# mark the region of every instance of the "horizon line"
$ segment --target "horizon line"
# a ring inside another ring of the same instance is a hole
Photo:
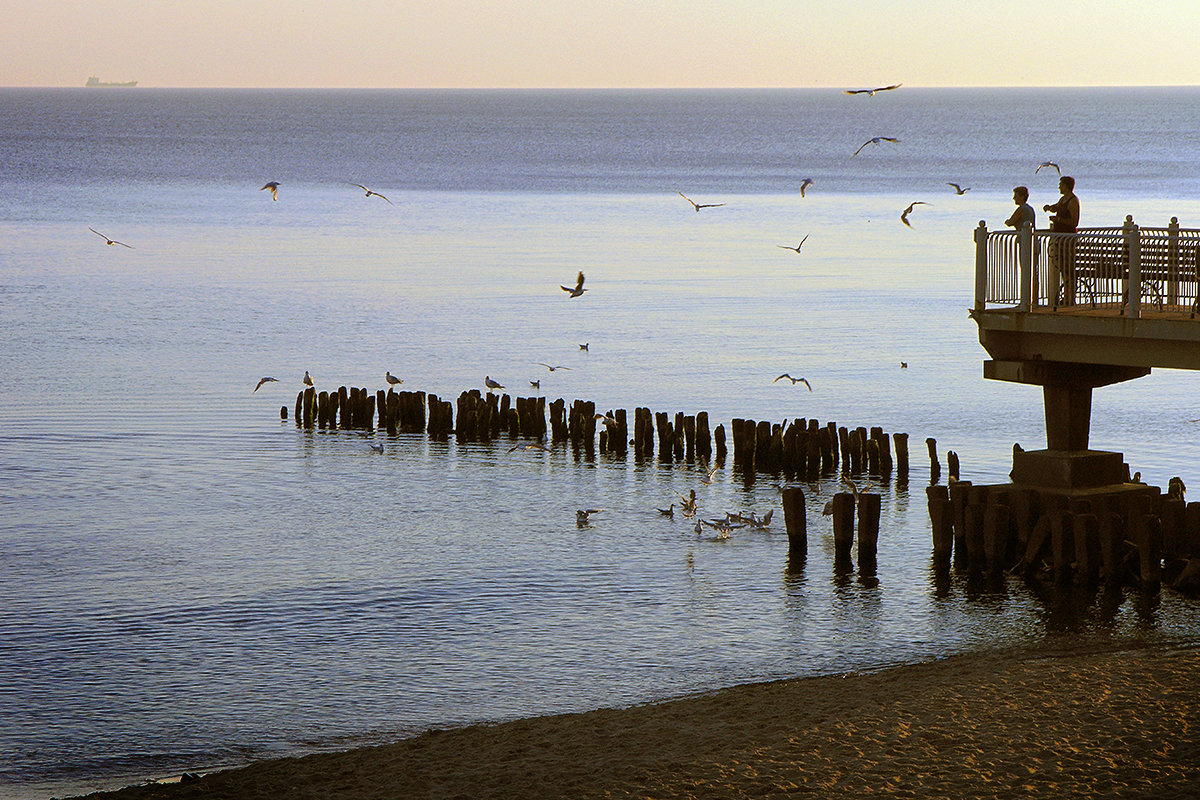
[[[581,91],[814,91],[844,91],[844,86],[798,86],[794,85],[726,86],[482,86],[317,86],[143,85],[142,81],[135,79],[136,87],[88,87],[83,84],[24,84],[0,85],[0,89],[62,89],[105,88],[204,90],[289,91]],[[903,88],[919,90],[973,89],[1041,89],[1194,88],[1200,87],[1198,83],[1129,84],[972,84],[934,85],[910,84]]]

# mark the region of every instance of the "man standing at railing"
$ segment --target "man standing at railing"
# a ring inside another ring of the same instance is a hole
[[[1067,306],[1074,303],[1074,235],[1077,231],[1080,217],[1080,201],[1074,193],[1075,181],[1073,177],[1063,175],[1059,182],[1060,198],[1054,205],[1044,205],[1043,210],[1052,214],[1050,218],[1050,231],[1054,234],[1073,234],[1069,236],[1057,236],[1053,238],[1050,254],[1052,272],[1061,279],[1061,303]]]
[[[1017,207],[1013,214],[1004,222],[1006,226],[1021,230],[1027,221],[1032,229],[1036,227],[1036,216],[1034,208],[1028,203],[1029,191],[1026,186],[1018,186],[1013,189],[1013,200]]]

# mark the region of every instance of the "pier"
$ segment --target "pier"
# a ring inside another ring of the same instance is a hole
[[[1083,229],[1072,235],[1031,230],[991,232],[982,220],[975,231],[976,273],[974,306],[969,313],[978,325],[980,342],[990,357],[984,364],[984,378],[1042,386],[1046,429],[1046,448],[1028,451],[1014,447],[1011,485],[951,488],[949,496],[929,494],[936,541],[963,537],[967,558],[977,554],[984,563],[1012,561],[1021,571],[1047,566],[1058,582],[1069,578],[1119,580],[1121,565],[1137,559],[1136,579],[1145,588],[1157,588],[1162,561],[1175,562],[1170,572],[1200,570],[1200,504],[1184,504],[1181,481],[1164,497],[1160,489],[1132,480],[1122,454],[1089,448],[1092,391],[1149,374],[1153,368],[1200,369],[1200,230],[1181,228],[1176,217],[1164,228],[1141,228],[1129,216],[1120,227]],[[1018,534],[1005,548],[1006,530]],[[1124,552],[1132,542],[1137,554]]]

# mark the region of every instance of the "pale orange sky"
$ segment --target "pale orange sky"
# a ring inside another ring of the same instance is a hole
[[[308,0],[85,0],[6,0],[0,16],[0,86],[81,86],[90,74],[111,81],[134,80],[147,87],[854,87],[899,82],[911,86],[1200,85],[1200,4],[1194,0],[1008,2],[862,0],[853,4],[788,0],[363,0],[312,2]]]

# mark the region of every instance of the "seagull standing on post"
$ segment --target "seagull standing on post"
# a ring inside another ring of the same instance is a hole
[[[385,379],[389,386],[396,386],[403,383],[403,380],[397,377],[392,375],[389,370],[385,372]]]

